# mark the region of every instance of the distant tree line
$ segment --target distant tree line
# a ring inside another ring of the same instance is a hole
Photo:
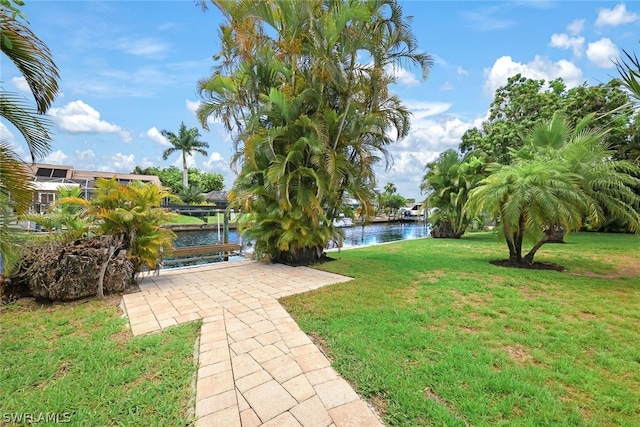
[[[143,168],[136,166],[132,173],[136,174],[151,175],[158,176],[163,186],[171,189],[176,195],[183,191],[183,175],[181,170],[174,166],[163,168],[153,167]],[[224,179],[222,174],[213,172],[205,172],[195,168],[188,168],[188,179],[189,185],[197,187],[201,193],[206,193],[212,191],[220,191],[224,189]]]

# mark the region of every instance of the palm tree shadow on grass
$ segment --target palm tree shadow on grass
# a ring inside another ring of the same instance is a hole
[[[534,262],[531,264],[524,263],[507,260],[491,260],[490,263],[497,266],[511,268],[531,269],[534,270],[551,270],[561,272],[567,271],[565,267],[557,264],[542,262]]]

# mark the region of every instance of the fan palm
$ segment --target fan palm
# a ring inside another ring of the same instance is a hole
[[[183,167],[183,189],[189,189],[188,176],[187,157],[197,153],[207,156],[208,152],[204,149],[209,147],[208,143],[199,140],[200,136],[198,129],[194,127],[189,129],[186,126],[182,121],[178,134],[172,132],[167,130],[162,130],[161,134],[168,139],[172,146],[164,151],[162,156],[164,160],[167,160],[169,156],[176,152],[180,152],[181,154]]]

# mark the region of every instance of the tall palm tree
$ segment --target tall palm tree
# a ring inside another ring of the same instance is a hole
[[[208,143],[198,140],[201,136],[197,128],[195,127],[188,129],[182,121],[178,134],[172,132],[167,130],[162,130],[161,134],[168,139],[172,146],[163,152],[163,159],[166,160],[169,156],[175,152],[181,152],[183,167],[183,189],[189,189],[188,178],[187,156],[193,155],[194,152],[207,156],[208,152],[204,149],[209,147]]]
[[[42,116],[50,106],[57,96],[59,74],[50,51],[44,42],[33,33],[23,21],[24,17],[18,8],[20,3],[2,0],[0,4],[0,50],[17,68],[25,79],[36,102],[35,109],[20,95],[6,91],[0,85],[0,115],[13,125],[23,136],[31,154],[32,162],[49,152],[51,137],[48,130],[50,122]],[[32,190],[29,177],[21,160],[6,141],[0,141],[0,203],[6,212],[6,203],[10,202],[19,215],[27,210],[32,199]],[[0,273],[3,272],[3,261],[11,261],[11,255],[16,252],[15,241],[6,221],[2,221],[0,236]]]
[[[233,132],[236,152],[233,163],[240,173],[230,197],[252,217],[245,223],[253,227],[263,253],[286,262],[320,253],[334,233],[331,221],[339,215],[346,192],[358,199],[366,212],[371,208],[374,195],[375,180],[374,167],[382,158],[389,159],[386,147],[394,141],[391,130],[398,139],[408,135],[410,114],[397,97],[389,94],[387,87],[393,80],[388,67],[402,62],[418,65],[426,73],[431,63],[428,55],[417,52],[415,42],[396,0],[350,1],[311,0],[302,2],[279,0],[258,1],[252,0],[216,0],[215,4],[228,20],[221,27],[222,46],[213,76],[199,82],[202,102],[197,114],[203,127],[210,116],[221,119],[229,131]],[[368,52],[367,63],[361,63],[363,53]]]

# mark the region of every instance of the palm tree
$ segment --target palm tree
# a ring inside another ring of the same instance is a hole
[[[426,207],[435,210],[429,217],[433,228],[431,232],[432,237],[453,238],[460,238],[465,232],[473,217],[469,215],[465,208],[469,193],[478,183],[482,179],[486,176],[484,160],[472,153],[468,153],[462,158],[456,150],[450,149],[445,151],[434,161],[429,163],[425,166],[426,171],[420,188],[423,193],[427,193]]]
[[[48,236],[54,240],[65,242],[70,242],[88,236],[95,227],[93,219],[82,215],[83,204],[63,203],[55,202],[46,214],[25,214],[22,218],[29,221],[32,221],[50,232]],[[56,200],[66,200],[70,198],[82,198],[83,194],[82,187],[60,187],[57,191]]]
[[[635,54],[631,54],[624,50],[623,51],[626,58],[614,62],[617,69],[622,79],[624,85],[638,101],[640,98],[640,61]]]
[[[175,215],[160,207],[164,198],[172,196],[167,190],[152,183],[143,183],[139,181],[134,181],[128,185],[119,184],[115,179],[98,178],[95,183],[95,190],[90,200],[74,197],[67,197],[58,201],[59,205],[81,205],[85,207],[84,216],[92,218],[98,226],[97,234],[114,236],[114,242],[119,242],[133,260],[135,269],[134,274],[139,272],[142,266],[146,265],[150,269],[154,269],[163,252],[170,251],[175,234],[161,225]]]
[[[48,131],[50,122],[42,117],[54,100],[58,92],[58,71],[48,48],[22,21],[24,17],[18,8],[8,0],[1,0],[0,5],[0,25],[1,31],[0,50],[19,70],[30,88],[36,103],[36,108],[32,107],[23,97],[15,93],[9,92],[0,87],[0,115],[15,127],[23,136],[28,147],[33,161],[45,155],[50,149],[51,136]],[[9,202],[19,215],[27,210],[32,199],[31,181],[20,158],[5,141],[0,141],[0,201],[3,211],[7,211]],[[6,221],[2,221],[0,236],[0,273],[4,272],[3,263],[15,258],[10,255],[15,253],[15,241]]]
[[[531,264],[538,249],[547,242],[548,236],[544,231],[555,225],[563,226],[565,230],[577,229],[582,223],[582,218],[586,208],[586,203],[579,186],[580,176],[571,173],[563,163],[552,164],[541,161],[532,161],[503,166],[480,182],[479,186],[471,191],[467,207],[473,213],[485,212],[498,218],[501,225],[500,230],[506,241],[509,251],[509,261],[518,264]],[[522,247],[525,239],[530,239],[536,242],[533,248],[523,258]]]
[[[616,67],[622,79],[623,84],[630,92],[636,101],[640,101],[640,61],[636,55],[623,50],[626,59],[619,60],[615,62]],[[633,160],[640,163],[640,135],[634,134],[626,143],[621,144],[618,150],[622,158]],[[637,131],[637,120],[639,116],[636,114],[635,128]]]
[[[601,144],[607,131],[586,130],[591,117],[587,117],[573,128],[560,115],[554,115],[552,119],[537,126],[533,130],[524,148],[515,153],[515,163],[505,166],[494,166],[490,175],[479,183],[478,187],[471,191],[466,206],[472,213],[486,212],[499,219],[502,232],[509,248],[509,261],[518,264],[532,264],[536,252],[546,243],[550,241],[554,230],[561,228],[567,231],[579,229],[585,220],[597,226],[608,218],[619,218],[634,232],[640,232],[640,197],[632,190],[640,184],[640,167],[631,162],[614,160],[614,151]],[[532,240],[534,244],[530,251],[523,256],[522,247],[524,239]]]
[[[383,158],[390,160],[386,148],[394,139],[389,131],[394,130],[398,140],[408,134],[409,113],[398,98],[389,94],[387,87],[393,80],[388,71],[388,66],[402,62],[417,64],[426,73],[430,65],[430,57],[416,51],[415,41],[396,0],[337,2],[326,0],[312,0],[303,2],[242,0],[214,2],[228,20],[221,26],[222,46],[213,76],[199,82],[202,102],[197,114],[203,127],[210,116],[221,119],[234,138],[236,152],[233,163],[240,173],[230,195],[248,216],[245,225],[252,226],[258,252],[275,260],[297,263],[303,258],[313,261],[336,233],[331,224],[343,208],[343,196],[348,193],[358,200],[366,213],[371,209],[375,185],[374,166]],[[371,61],[365,65],[358,61],[363,52],[368,52]]]
[[[209,147],[208,143],[199,140],[200,136],[198,129],[194,127],[189,129],[185,126],[184,122],[182,122],[179,130],[178,135],[168,130],[162,130],[161,134],[168,139],[172,146],[163,152],[163,159],[166,160],[169,156],[175,152],[181,152],[182,156],[183,170],[183,189],[189,189],[188,178],[187,156],[191,155],[195,152],[207,156],[208,152],[204,149]]]

